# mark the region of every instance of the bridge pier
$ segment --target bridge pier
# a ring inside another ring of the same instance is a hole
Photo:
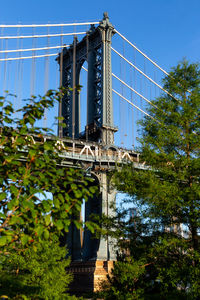
[[[74,279],[70,287],[70,291],[72,294],[81,295],[85,293],[90,293],[98,291],[101,289],[102,282],[106,280],[107,278],[107,274],[110,274],[111,270],[113,267],[113,261],[106,261],[98,260],[98,261],[76,262],[72,262],[69,271],[73,273]]]
[[[100,178],[101,176],[100,185],[101,196],[102,208],[102,214],[103,214],[110,217],[115,214],[114,213],[113,209],[111,208],[111,204],[115,205],[116,194],[117,192],[116,190],[111,188],[110,183],[109,185],[108,174],[106,173],[101,173]],[[101,239],[100,242],[99,248],[97,254],[97,259],[99,260],[108,261],[112,261],[116,259],[113,242],[114,244],[114,241],[109,237],[105,238],[107,239]]]
[[[75,294],[91,292],[98,290],[100,288],[101,282],[107,279],[107,274],[109,274],[116,258],[114,247],[114,241],[109,237],[95,238],[95,234],[92,234],[86,227],[84,230],[83,237],[83,241],[81,241],[81,236],[82,232],[73,225],[70,228],[67,238],[67,244],[72,260],[69,270],[73,273],[74,277],[73,283],[71,285],[70,291]],[[107,216],[111,216],[115,213],[110,207],[111,203],[115,203],[116,194],[116,190],[110,188],[107,172],[102,172],[96,175],[99,181],[99,186],[100,190],[98,195],[88,200],[85,205],[85,221],[89,220],[89,216],[94,213],[100,216],[103,214]]]

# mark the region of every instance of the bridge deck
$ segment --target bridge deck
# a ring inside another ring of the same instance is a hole
[[[133,163],[136,168],[144,169],[144,165],[139,162],[139,153],[137,153],[132,150],[121,148],[114,146],[106,146],[100,143],[94,142],[88,142],[80,140],[64,139],[58,139],[55,137],[45,136],[43,138],[36,136],[28,136],[31,143],[42,142],[49,140],[55,140],[55,145],[63,152],[59,155],[62,159],[62,166],[69,166],[84,167],[84,165],[93,165],[94,169],[98,170],[99,168],[112,169],[118,164],[122,164]]]

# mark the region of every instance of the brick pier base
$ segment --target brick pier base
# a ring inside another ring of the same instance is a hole
[[[93,292],[100,290],[102,281],[103,281],[107,280],[107,276],[111,271],[113,267],[113,261],[104,261],[98,260],[98,261],[76,262],[72,262],[70,266],[69,271],[73,273],[74,279],[71,285],[70,286],[70,292],[75,294],[79,294]]]

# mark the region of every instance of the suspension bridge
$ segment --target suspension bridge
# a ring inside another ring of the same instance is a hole
[[[6,90],[16,95],[15,103],[16,109],[22,106],[22,99],[28,99],[32,95],[44,95],[48,89],[56,89],[61,85],[62,77],[60,71],[63,68],[55,60],[58,56],[59,51],[73,47],[73,37],[80,41],[85,35],[86,39],[90,34],[91,28],[98,27],[101,21],[96,22],[68,23],[64,24],[0,25],[0,94],[3,96]],[[115,146],[134,149],[137,144],[137,121],[147,114],[146,109],[148,105],[152,105],[151,100],[163,93],[167,93],[162,86],[162,77],[168,75],[170,75],[139,49],[121,33],[117,29],[113,28],[112,35],[111,55],[110,59],[112,62],[111,77],[112,83],[113,123],[117,130],[115,134]],[[84,131],[87,124],[87,109],[88,59],[88,55],[91,51],[87,48],[86,58],[80,72],[78,82],[82,87],[79,97],[80,112],[80,119],[79,132]],[[58,106],[51,110],[46,112],[41,126],[52,128],[57,135],[57,129],[54,123],[54,117],[58,115]]]
[[[152,100],[164,93],[169,93],[162,86],[162,78],[169,75],[166,71],[139,49],[111,24],[108,16],[105,12],[102,21],[68,23],[60,24],[0,25],[0,95],[5,95],[6,91],[16,94],[14,105],[17,110],[21,107],[23,99],[29,99],[31,95],[44,95],[48,89],[57,89],[61,86],[72,89],[63,98],[59,105],[50,110],[46,111],[40,126],[51,128],[58,137],[58,142],[63,150],[63,166],[78,166],[90,171],[98,183],[100,191],[99,195],[85,204],[85,221],[93,213],[111,215],[113,213],[109,206],[115,199],[116,191],[110,188],[107,172],[114,167],[116,162],[130,161],[134,162],[136,167],[142,167],[139,163],[139,155],[136,151],[138,132],[137,122],[145,115],[157,122],[147,111],[148,105],[153,105]],[[115,259],[115,254],[110,239],[92,239],[91,233],[85,229],[84,236],[75,228],[71,226],[67,239],[67,243],[72,260],[72,270],[77,280],[82,280],[82,290],[94,290],[97,286],[98,279],[105,277]],[[67,127],[56,126],[53,119],[58,116],[62,116]],[[80,91],[74,87],[82,86]]]

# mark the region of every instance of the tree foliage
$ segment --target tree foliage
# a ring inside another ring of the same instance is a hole
[[[140,292],[142,287],[144,299],[179,299],[179,297],[186,299],[199,299],[200,293],[199,280],[200,264],[200,247],[199,240],[200,218],[200,188],[199,184],[200,176],[200,76],[199,65],[183,61],[174,68],[164,80],[164,87],[168,92],[152,102],[154,106],[149,107],[148,112],[153,118],[145,117],[141,123],[142,127],[140,143],[141,163],[141,168],[137,169],[133,166],[126,166],[115,174],[115,182],[118,189],[131,195],[133,206],[138,208],[137,216],[119,221],[119,215],[116,221],[116,225],[119,241],[119,246],[122,250],[128,242],[129,255],[139,266],[142,258],[146,267],[135,288],[135,292],[140,291],[139,299],[143,299]],[[122,285],[124,273],[121,271],[122,276],[117,276]],[[128,268],[129,263],[133,266],[131,262],[124,264],[124,268]],[[121,252],[120,258],[124,263],[124,256]],[[137,271],[132,277],[133,281]],[[127,284],[131,279],[127,279]],[[116,299],[125,299],[120,297]],[[114,279],[110,280],[114,283]]]
[[[70,263],[70,258],[66,259],[67,252],[65,247],[61,248],[58,240],[54,235],[51,240],[36,243],[20,252],[14,251],[10,251],[0,256],[0,295],[7,295],[11,299],[67,299],[70,297],[66,294],[67,288],[72,279],[72,275],[66,272],[66,267],[68,267]]]
[[[58,250],[58,245],[54,247],[53,240],[69,230],[70,223],[74,222],[76,226],[82,227],[78,217],[80,213],[83,198],[87,201],[88,197],[94,193],[94,186],[90,187],[91,179],[87,178],[81,169],[73,168],[67,168],[62,165],[62,150],[56,138],[49,129],[43,129],[37,126],[38,122],[42,119],[45,110],[53,106],[55,101],[59,101],[63,93],[50,90],[44,97],[31,97],[20,110],[15,111],[11,101],[13,96],[7,93],[6,97],[0,97],[0,104],[1,108],[0,115],[0,259],[3,264],[2,274],[8,273],[8,277],[14,275],[11,273],[16,271],[14,265],[17,260],[19,265],[18,275],[18,281],[21,277],[23,284],[28,284],[29,278],[37,286],[40,282],[40,287],[46,289],[43,284],[48,284],[48,262],[45,260],[47,256],[50,262],[55,265],[55,260],[59,260],[64,257],[63,250],[59,250],[55,258],[51,257],[46,245],[52,249],[52,255],[56,254],[55,248]],[[63,263],[63,268],[59,265],[55,274],[51,274],[54,279],[60,268],[62,275],[64,270],[65,263]],[[38,261],[42,261],[43,251],[45,257],[43,267],[41,265],[37,271]],[[57,280],[62,288],[62,278]],[[8,267],[6,264],[12,260],[12,264]],[[52,296],[47,299],[59,299]],[[31,273],[25,277],[26,272]],[[21,113],[21,118],[16,117]],[[30,254],[30,262],[27,261]],[[35,262],[35,268],[33,268],[33,262]],[[39,277],[37,272],[41,273]],[[54,272],[53,267],[51,272]]]

